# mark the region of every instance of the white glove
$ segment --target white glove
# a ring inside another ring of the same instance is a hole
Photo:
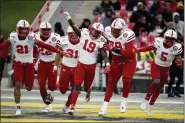
[[[71,17],[67,11],[63,8],[61,8],[60,13],[65,15],[67,20],[71,19]]]
[[[12,70],[8,72],[8,75],[11,76],[14,72],[14,70]]]

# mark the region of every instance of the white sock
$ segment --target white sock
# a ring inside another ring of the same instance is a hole
[[[121,103],[126,102],[127,104],[127,98],[124,98],[124,96],[121,102]]]
[[[103,106],[103,107],[107,107],[109,103],[109,102],[104,101]]]
[[[16,106],[20,106],[20,103],[16,103]]]

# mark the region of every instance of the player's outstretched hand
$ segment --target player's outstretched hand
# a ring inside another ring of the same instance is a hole
[[[61,6],[60,13],[63,14],[64,14],[67,20],[71,19],[71,18],[67,10],[66,10],[62,7]]]

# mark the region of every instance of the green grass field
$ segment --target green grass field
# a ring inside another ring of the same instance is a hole
[[[1,0],[1,29],[5,39],[7,38],[9,34],[13,31],[15,31],[17,22],[21,19],[25,19],[26,20],[31,24],[44,4],[46,0]]]

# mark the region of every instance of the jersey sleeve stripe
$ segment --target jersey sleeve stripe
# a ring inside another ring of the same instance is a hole
[[[135,39],[135,35],[131,36],[133,37],[128,38],[128,40],[127,41]]]
[[[128,39],[136,35],[134,34],[132,34]]]
[[[135,36],[131,38],[126,41],[129,42],[135,40]]]

